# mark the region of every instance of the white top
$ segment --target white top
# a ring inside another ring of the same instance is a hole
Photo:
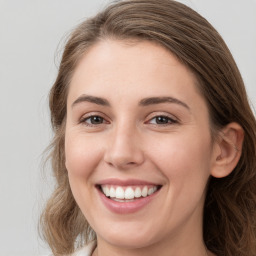
[[[75,252],[75,253],[71,255],[73,256],[91,256],[96,246],[96,245],[95,241],[91,242],[89,244]]]

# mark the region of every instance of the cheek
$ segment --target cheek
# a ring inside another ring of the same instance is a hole
[[[98,163],[101,156],[101,151],[100,144],[91,141],[88,137],[74,134],[70,133],[67,133],[65,139],[65,149],[66,167],[70,174],[78,176],[83,176],[83,177],[91,175],[91,171],[95,169]]]
[[[172,220],[176,219],[175,223],[181,223],[185,218],[189,218],[196,211],[199,215],[203,207],[207,182],[210,174],[210,164],[209,160],[211,153],[211,144],[209,138],[197,135],[197,138],[191,136],[194,134],[190,134],[190,136],[176,136],[165,143],[160,150],[160,144],[153,154],[155,162],[154,162],[166,178],[167,183],[166,190],[166,203],[163,207],[163,212],[167,213],[166,220],[166,225],[175,225]],[[200,215],[197,219],[201,219]]]
[[[92,180],[93,175],[99,163],[99,159],[101,158],[101,150],[98,143],[92,142],[89,137],[84,136],[75,132],[67,132],[65,139],[65,148],[66,166],[68,173],[69,181],[72,193],[76,201],[80,208],[88,219],[90,219],[90,213],[87,209],[90,207],[95,208],[95,203],[91,194],[94,186]]]
[[[168,138],[164,142],[161,140],[155,141],[151,144],[154,145],[151,153],[154,163],[165,176],[172,187],[178,191],[182,189],[187,191],[189,190],[193,191],[197,186],[201,191],[205,186],[210,174],[211,152],[211,141],[210,136],[207,132],[203,133],[204,132],[199,133],[195,131],[191,131],[190,133],[184,134],[174,134]]]

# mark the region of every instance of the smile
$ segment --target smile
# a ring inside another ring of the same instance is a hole
[[[143,197],[144,198],[149,196],[156,192],[158,190],[158,186],[149,185],[141,186],[121,186],[105,185],[101,185],[100,187],[105,196],[115,201],[124,202],[130,202]]]
[[[162,185],[151,184],[147,182],[142,181],[134,180],[121,181],[116,179],[110,179],[103,181],[96,185],[100,198],[103,204],[107,209],[116,214],[128,214],[135,213],[139,211],[151,203],[158,195],[162,187]]]

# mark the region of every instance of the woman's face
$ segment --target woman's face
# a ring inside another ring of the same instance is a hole
[[[65,135],[65,144],[66,164],[71,188],[75,199],[89,223],[97,234],[98,241],[117,246],[128,248],[145,247],[167,241],[176,241],[177,247],[180,239],[191,241],[201,236],[203,207],[206,187],[214,157],[214,144],[211,140],[208,111],[205,101],[198,91],[195,76],[169,52],[163,48],[150,42],[131,43],[118,41],[106,40],[95,44],[83,57],[76,69],[71,81],[67,102],[67,119]]]

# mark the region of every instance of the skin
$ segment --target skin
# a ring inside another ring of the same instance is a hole
[[[197,89],[195,76],[169,52],[160,46],[149,42],[130,43],[111,40],[105,40],[97,43],[83,56],[76,69],[72,78],[67,99],[67,116],[65,136],[65,145],[66,163],[70,184],[74,197],[86,218],[97,234],[97,248],[93,255],[136,255],[184,256],[189,255],[213,255],[205,248],[202,236],[202,216],[207,182],[220,154],[220,147],[217,142],[213,142],[211,137],[208,110],[204,99]],[[161,189],[152,201],[137,212],[128,214],[119,214],[109,211],[101,201],[95,185],[106,178],[137,179],[162,185]],[[187,105],[174,102],[166,102],[141,106],[139,101],[149,97],[172,97]],[[109,106],[102,105],[86,101],[74,103],[82,95],[104,98],[109,102]],[[167,123],[157,121],[156,116],[166,116]],[[101,117],[96,124],[92,124],[91,115]]]

